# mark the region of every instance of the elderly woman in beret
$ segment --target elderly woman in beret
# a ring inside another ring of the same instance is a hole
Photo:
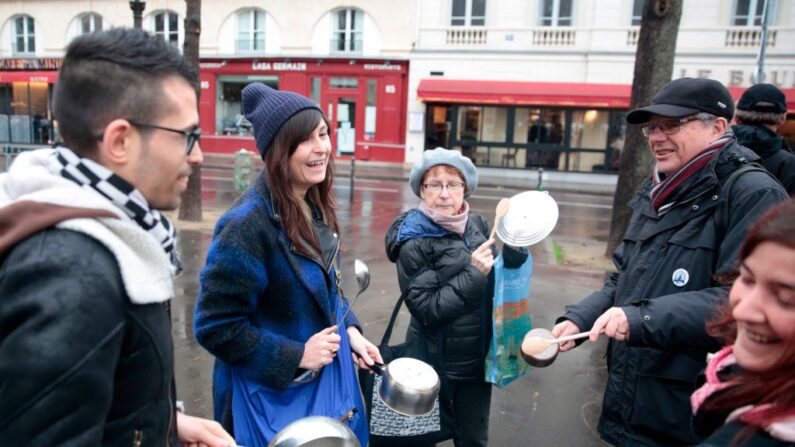
[[[477,188],[478,174],[473,162],[456,151],[439,148],[424,152],[422,159],[416,163],[410,173],[409,183],[414,193],[421,199],[418,207],[401,214],[392,224],[385,238],[387,257],[397,264],[398,282],[412,317],[407,334],[407,341],[420,336],[425,340],[430,359],[442,378],[441,405],[447,405],[453,416],[455,446],[486,446],[488,442],[488,426],[492,385],[484,380],[485,359],[490,344],[492,317],[494,240],[489,238],[490,228],[485,218],[471,211],[466,200]],[[506,268],[517,268],[526,260],[527,254],[506,246],[504,257]]]
[[[278,91],[255,82],[242,90],[243,111],[253,126],[257,146],[266,167],[255,183],[218,221],[201,275],[194,323],[196,339],[216,357],[214,377],[215,418],[233,433],[239,443],[247,446],[266,445],[279,430],[300,417],[319,415],[345,420],[364,446],[368,440],[366,414],[357,381],[354,360],[364,366],[383,361],[377,348],[362,336],[360,325],[352,312],[342,321],[338,320],[349,306],[339,287],[339,230],[332,197],[333,169],[328,123],[318,105],[298,94]]]

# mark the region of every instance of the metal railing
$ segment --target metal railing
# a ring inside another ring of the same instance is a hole
[[[727,47],[742,47],[759,48],[762,38],[762,30],[760,29],[742,27],[744,28],[735,28],[726,30],[725,45]],[[767,38],[767,47],[775,47],[776,44],[777,30],[769,30]]]

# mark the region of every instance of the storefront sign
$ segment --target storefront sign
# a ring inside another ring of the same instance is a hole
[[[363,64],[364,70],[392,71],[399,71],[402,69],[402,65],[397,65],[387,63],[383,64]]]
[[[0,59],[0,70],[7,71],[36,70],[58,70],[61,66],[62,60],[59,58],[18,58],[16,59]]]
[[[765,73],[765,78],[764,82],[771,83],[782,88],[788,88],[795,87],[795,71],[779,70],[770,70]],[[756,82],[754,78],[755,69],[747,70],[735,70],[728,70],[728,79],[726,83],[730,87],[741,86],[748,86],[752,85]],[[680,77],[714,78],[713,70],[709,69],[703,69],[689,70],[684,68],[679,71]]]
[[[222,68],[226,65],[226,61],[221,61],[223,62],[204,62],[200,63],[200,68],[209,68],[207,69],[214,68]]]
[[[306,71],[306,63],[302,62],[278,62],[274,63],[266,62],[258,62],[254,61],[256,62],[252,62],[252,70],[265,71]]]

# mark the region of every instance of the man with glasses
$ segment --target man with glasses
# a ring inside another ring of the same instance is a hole
[[[589,330],[592,342],[602,334],[609,337],[607,357],[608,376],[598,430],[603,439],[617,446],[660,446],[697,444],[700,440],[691,430],[689,396],[694,391],[696,378],[706,363],[706,354],[720,348],[720,343],[706,333],[706,324],[716,317],[715,311],[727,296],[728,286],[716,279],[734,270],[740,245],[748,227],[771,206],[787,199],[786,191],[765,171],[760,169],[744,172],[723,188],[730,175],[744,164],[759,160],[755,153],[736,143],[728,125],[734,113],[733,100],[726,88],[715,80],[683,78],[667,83],[652,100],[651,105],[629,112],[627,123],[641,126],[655,161],[652,175],[629,203],[633,213],[622,243],[613,254],[617,272],[612,274],[603,287],[577,304],[568,306],[552,331],[557,337]],[[573,349],[575,342],[561,343],[561,351]]]
[[[54,110],[65,146],[28,152],[19,156],[6,174],[0,175],[0,391],[0,439],[3,445],[187,445],[231,446],[235,442],[217,423],[176,412],[173,351],[168,301],[174,296],[173,281],[180,268],[173,225],[159,211],[177,208],[192,169],[203,161],[198,141],[197,73],[172,46],[139,30],[115,29],[77,37],[68,47],[54,92]]]

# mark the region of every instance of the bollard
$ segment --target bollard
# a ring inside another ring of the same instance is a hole
[[[543,168],[539,168],[538,173],[537,190],[539,191],[543,191],[544,187],[542,181],[543,183],[543,175],[544,171]]]
[[[241,149],[235,153],[233,172],[235,191],[239,194],[241,194],[248,189],[251,183],[251,179],[253,170],[252,155],[254,153],[245,149]]]

